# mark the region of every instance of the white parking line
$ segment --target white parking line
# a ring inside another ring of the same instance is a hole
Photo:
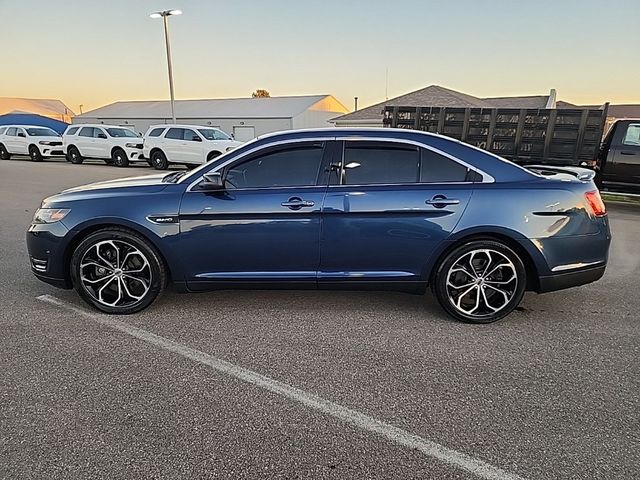
[[[38,300],[66,309],[102,325],[121,332],[150,344],[210,367],[220,372],[260,387],[264,389],[346,422],[368,432],[374,433],[398,445],[416,450],[427,456],[467,471],[481,478],[496,480],[523,480],[522,478],[475,458],[409,432],[369,416],[250,370],[217,358],[198,350],[185,346],[174,341],[128,324],[110,316],[87,311],[50,295],[40,295]]]

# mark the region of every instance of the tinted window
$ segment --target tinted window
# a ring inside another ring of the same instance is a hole
[[[16,129],[15,127],[11,127],[10,129],[9,127],[6,133],[6,134],[10,136],[16,136]]]
[[[94,128],[92,127],[82,127],[78,135],[80,136],[87,137],[93,137],[94,135]]]
[[[640,146],[640,124],[630,124],[627,129],[623,143],[625,145],[636,146]]]
[[[0,128],[0,135],[4,134],[6,129],[7,129],[5,126],[4,128]]]
[[[396,144],[385,142],[345,142],[344,155],[344,183],[353,185],[368,184],[416,183],[418,179],[420,158],[418,148],[410,145]]]
[[[310,144],[302,146],[274,151],[259,156],[237,165],[233,165],[228,171],[226,178],[228,183],[237,188],[253,188],[299,186],[310,186],[316,184],[323,153],[323,144]]]
[[[166,132],[165,138],[183,140],[184,138],[184,129],[180,128],[170,128],[167,133]]]
[[[444,156],[430,150],[425,149],[421,149],[422,155],[420,178],[420,182],[429,183],[464,182],[467,178],[468,168]]]
[[[213,129],[199,129],[200,134],[208,140],[231,140],[231,138],[225,133],[219,130]]]
[[[106,133],[100,128],[94,128],[94,134],[93,136],[98,139],[101,134],[106,137]]]
[[[187,141],[196,141],[198,140],[194,140],[194,137],[200,138],[196,133],[194,130],[188,129],[184,129],[183,139]]]
[[[74,135],[77,131],[80,128],[78,127],[71,127],[73,128],[69,128],[66,133],[68,135]]]
[[[132,138],[134,138],[138,136],[131,130],[127,128],[106,128],[107,132],[109,136],[117,138],[123,137]]]
[[[164,128],[154,128],[149,134],[150,137],[159,137],[164,130]]]
[[[27,128],[27,134],[30,136],[59,136],[59,134],[53,130],[45,127],[40,127],[36,128]]]

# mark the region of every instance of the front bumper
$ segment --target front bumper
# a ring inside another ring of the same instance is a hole
[[[31,224],[27,232],[26,238],[30,264],[33,274],[39,279],[54,286],[67,289],[71,288],[71,283],[66,271],[64,241],[69,231],[61,222],[56,222],[49,224]]]
[[[142,154],[142,152],[143,152],[141,148],[137,148],[123,147],[128,158],[129,162],[142,162],[142,161],[146,162],[146,160]]]
[[[604,275],[606,267],[606,263],[595,267],[585,268],[573,271],[557,273],[553,275],[539,277],[539,287],[537,290],[538,293],[545,293],[583,285],[597,281]]]
[[[63,149],[63,145],[62,144],[58,145],[37,145],[43,157],[48,157],[65,156],[65,153]]]

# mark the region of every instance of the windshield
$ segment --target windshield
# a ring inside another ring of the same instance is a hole
[[[231,140],[231,137],[225,133],[219,130],[213,129],[199,129],[198,131],[208,140]]]
[[[111,137],[120,137],[137,138],[137,137],[136,133],[131,130],[127,128],[107,128],[106,130]]]
[[[27,128],[26,130],[29,136],[56,136],[56,137],[60,136],[58,133],[51,129],[44,127],[40,128]]]

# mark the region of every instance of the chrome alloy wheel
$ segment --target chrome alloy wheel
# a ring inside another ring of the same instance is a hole
[[[491,249],[477,249],[464,254],[452,265],[447,274],[446,285],[447,293],[450,303],[462,314],[474,317],[484,317],[495,314],[505,308],[514,297],[518,287],[518,277],[516,269],[512,261],[502,253]]]
[[[80,263],[80,273],[79,277],[83,288],[98,302],[109,307],[124,307],[132,305],[143,299],[150,289],[152,278],[151,266],[143,253],[137,248],[128,242],[120,240],[104,240],[93,245],[85,252]]]

